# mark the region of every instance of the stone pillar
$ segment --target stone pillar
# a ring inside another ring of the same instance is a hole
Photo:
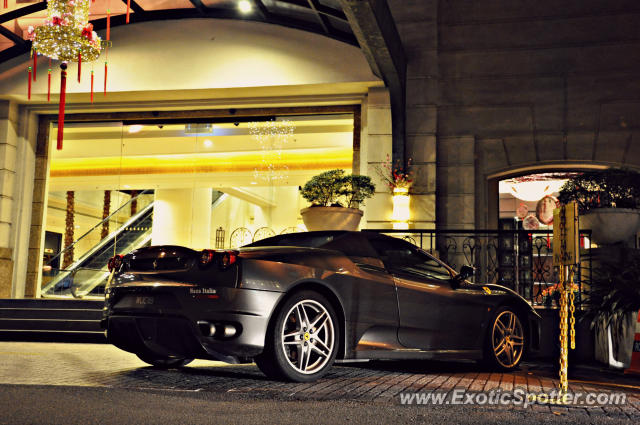
[[[371,177],[376,187],[376,191],[373,197],[365,201],[365,212],[360,228],[391,228],[392,210],[391,192],[384,180],[378,174],[375,167],[380,167],[392,153],[392,131],[391,108],[389,94],[387,88],[371,88],[362,109],[362,139],[360,155],[361,173]]]
[[[11,227],[14,205],[17,146],[17,107],[13,103],[3,100],[0,104],[0,298],[11,298],[14,262],[13,260],[12,233],[16,230]]]
[[[211,220],[212,188],[198,188],[196,189],[159,189],[155,191],[155,197],[152,232],[152,245],[180,245],[195,249],[210,248]]]

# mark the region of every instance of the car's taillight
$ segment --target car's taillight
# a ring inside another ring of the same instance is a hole
[[[201,267],[206,267],[215,262],[221,270],[224,270],[237,262],[238,251],[230,250],[226,251],[220,250],[208,250],[206,249],[201,252],[199,263]]]
[[[108,262],[108,268],[109,272],[110,272],[114,270],[118,270],[122,264],[123,259],[123,255],[114,255],[116,256],[110,258]]]
[[[214,257],[215,251],[206,249],[201,252],[200,260],[199,258],[199,264],[204,267],[208,265],[213,261]]]

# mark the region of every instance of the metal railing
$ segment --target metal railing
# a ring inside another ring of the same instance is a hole
[[[44,265],[52,265],[56,259],[62,258],[67,251],[74,249],[78,243],[99,230],[101,230],[103,223],[108,222],[125,208],[131,206],[132,202],[137,201],[141,196],[153,193],[153,190],[144,190],[137,195],[137,196],[130,199],[107,217],[100,221],[89,230],[79,237],[71,244],[63,249],[57,254],[47,261]],[[116,236],[117,231],[112,233],[106,238],[112,238]],[[70,267],[78,263],[79,260],[73,263]],[[125,222],[125,226],[121,226],[119,230],[127,226]]]
[[[534,305],[552,307],[557,306],[559,294],[557,284],[559,280],[553,265],[553,232],[545,230],[530,231],[524,230],[446,230],[424,229],[394,230],[388,229],[363,229],[404,239],[438,257],[458,271],[463,264],[474,267],[476,271],[472,281],[479,283],[495,283],[511,288]],[[580,231],[581,259],[575,279],[578,301],[584,300],[585,283],[590,282],[592,273],[592,262],[590,252],[591,231]]]

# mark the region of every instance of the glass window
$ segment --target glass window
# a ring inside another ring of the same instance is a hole
[[[407,242],[398,239],[390,238],[372,238],[370,241],[387,268],[393,273],[404,273],[423,278],[442,280],[449,280],[452,276],[447,268],[431,256],[417,249]]]

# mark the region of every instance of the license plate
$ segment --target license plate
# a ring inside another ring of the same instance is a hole
[[[145,296],[137,296],[135,299],[135,304],[138,305],[150,305],[154,304],[154,299],[153,297]]]

